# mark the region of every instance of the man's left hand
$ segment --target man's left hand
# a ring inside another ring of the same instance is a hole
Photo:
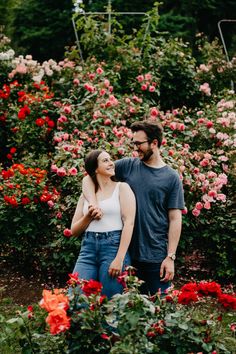
[[[160,280],[164,282],[167,282],[173,280],[174,276],[174,262],[170,257],[166,257],[163,261],[161,265],[160,272]]]

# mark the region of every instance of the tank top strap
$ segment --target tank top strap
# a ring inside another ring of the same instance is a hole
[[[119,199],[120,186],[121,182],[118,182],[113,192],[112,197],[113,198],[117,198],[118,197]]]

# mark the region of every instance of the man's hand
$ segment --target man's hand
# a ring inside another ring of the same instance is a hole
[[[163,261],[161,265],[160,272],[160,280],[164,282],[167,282],[173,280],[174,276],[174,262],[170,257],[166,257]]]
[[[100,220],[102,216],[103,215],[101,210],[98,206],[94,205],[89,205],[88,209],[88,213],[91,218],[96,220]]]

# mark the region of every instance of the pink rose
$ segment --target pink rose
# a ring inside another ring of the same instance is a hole
[[[201,202],[197,202],[195,206],[195,207],[197,210],[201,210],[203,208],[203,204]]]
[[[111,120],[110,119],[106,119],[104,122],[104,125],[108,126],[111,125]]]
[[[192,214],[197,217],[200,215],[200,210],[199,210],[195,208],[192,210]]]
[[[204,204],[204,208],[208,210],[211,208],[211,205],[209,201],[206,201]]]
[[[157,108],[154,107],[150,109],[150,112],[151,116],[158,116],[159,112]]]
[[[70,114],[71,112],[71,107],[68,105],[67,104],[64,108],[64,112],[67,114]]]
[[[71,237],[72,235],[72,233],[70,229],[66,228],[63,232],[63,235],[66,237]]]
[[[78,172],[76,168],[74,167],[70,168],[68,171],[69,175],[75,176],[75,174],[76,176]]]
[[[65,168],[61,167],[59,169],[58,167],[57,174],[58,176],[63,177],[67,174]]]
[[[52,165],[51,166],[51,171],[55,173],[57,173],[58,169],[58,167],[54,164]]]
[[[143,75],[139,75],[137,78],[138,82],[142,82],[144,80],[144,76]]]
[[[104,71],[103,70],[101,67],[98,67],[96,71],[98,75],[99,73],[99,75],[103,74]]]

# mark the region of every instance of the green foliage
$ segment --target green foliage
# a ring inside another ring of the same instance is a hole
[[[32,316],[32,312],[26,309],[25,310],[17,311],[15,317],[6,319],[4,316],[0,315],[0,326],[1,330],[0,335],[0,349],[2,354],[19,353],[27,354],[40,353],[62,354],[66,352],[66,344],[63,337],[59,338],[51,336],[45,330],[44,316],[42,310],[38,308],[38,304],[33,307],[34,313]]]

